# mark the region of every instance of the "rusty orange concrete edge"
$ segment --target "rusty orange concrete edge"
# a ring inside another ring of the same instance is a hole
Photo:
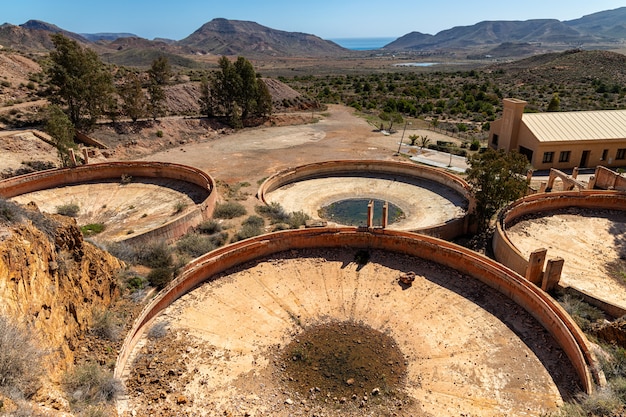
[[[75,167],[40,171],[10,178],[0,181],[0,196],[7,199],[27,193],[56,187],[83,183],[91,181],[117,179],[121,181],[122,174],[134,177],[167,178],[185,181],[199,186],[208,192],[208,197],[203,201],[174,219],[159,227],[125,239],[126,243],[138,244],[154,239],[172,240],[183,235],[190,228],[211,217],[215,207],[217,196],[215,189],[215,182],[209,174],[195,168],[179,164],[160,162],[127,161],[123,162],[109,162],[83,165]]]
[[[568,357],[575,369],[585,392],[590,393],[594,390],[594,382],[602,386],[606,383],[597,361],[590,349],[586,337],[570,317],[555,300],[518,274],[501,264],[466,248],[430,236],[398,231],[349,227],[327,227],[284,231],[267,234],[241,241],[215,250],[189,263],[179,276],[157,295],[144,309],[127,335],[118,357],[114,375],[121,378],[132,351],[154,318],[177,299],[202,283],[213,279],[218,274],[234,266],[287,250],[311,248],[357,248],[378,249],[414,256],[449,267],[479,280],[505,295],[528,311],[556,340]]]
[[[470,219],[475,211],[475,199],[472,194],[470,185],[461,178],[444,170],[411,163],[381,160],[334,160],[307,164],[283,170],[267,178],[260,186],[257,192],[257,196],[262,203],[268,204],[266,195],[279,188],[288,184],[309,179],[322,177],[330,175],[348,175],[358,173],[396,175],[405,177],[429,180],[445,186],[461,195],[468,203],[467,213],[462,218],[454,219],[443,223],[411,231],[449,240],[468,233],[470,226]]]

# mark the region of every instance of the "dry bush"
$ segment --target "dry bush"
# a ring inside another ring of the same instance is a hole
[[[65,376],[65,388],[72,400],[74,406],[80,409],[84,405],[112,402],[123,390],[121,382],[110,373],[95,363],[86,363],[76,367],[72,372]]]
[[[19,398],[29,398],[36,393],[40,386],[40,378],[42,374],[42,361],[44,353],[39,347],[36,338],[30,330],[13,322],[9,318],[0,315],[0,389],[10,397]]]

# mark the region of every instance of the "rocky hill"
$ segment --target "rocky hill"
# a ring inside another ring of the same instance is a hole
[[[503,43],[530,43],[542,47],[541,51],[569,48],[581,46],[614,46],[626,40],[626,6],[618,9],[601,12],[586,16],[575,20],[562,22],[555,19],[538,19],[523,21],[484,21],[468,26],[460,26],[441,31],[435,35],[430,35],[417,32],[412,32],[401,37],[382,48],[389,51],[397,50],[421,51],[436,50],[471,50],[478,51],[482,48],[492,48]]]
[[[296,32],[287,32],[269,28],[254,22],[222,19],[215,19],[205,24],[185,39],[181,40],[178,44],[189,48],[192,53],[228,55],[242,54],[247,55],[307,56],[335,56],[348,53],[349,51],[330,41],[324,40],[314,35]]]

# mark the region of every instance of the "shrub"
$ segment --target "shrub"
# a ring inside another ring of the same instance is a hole
[[[136,263],[138,259],[138,255],[136,250],[133,246],[123,242],[109,242],[105,245],[107,250],[110,254],[123,261],[131,264]]]
[[[173,272],[171,268],[167,267],[154,268],[147,276],[147,279],[150,283],[153,286],[157,289],[160,290],[164,288],[172,281],[173,277]]]
[[[66,375],[65,382],[65,387],[70,396],[74,401],[88,404],[110,402],[114,400],[118,394],[121,394],[123,390],[121,382],[117,379],[109,372],[101,368],[98,364],[89,362],[76,367],[70,374]]]
[[[219,222],[218,222],[214,220],[208,220],[201,223],[197,227],[197,231],[203,234],[207,234],[211,235],[222,231],[222,227]]]
[[[119,322],[112,312],[106,309],[98,310],[93,310],[92,316],[93,322],[91,328],[92,333],[99,338],[114,342],[119,341],[122,332],[122,328]]]
[[[163,131],[162,130],[158,130],[156,133],[156,135],[158,138],[162,138],[164,135]]]
[[[261,217],[253,215],[251,216],[242,223],[242,227],[237,234],[233,237],[233,241],[237,241],[242,240],[256,236],[262,234],[263,232],[264,221]]]
[[[471,142],[469,150],[470,149],[471,151],[475,151],[479,150],[480,146],[480,141],[476,139]]]
[[[226,203],[217,204],[214,211],[213,216],[214,218],[227,219],[231,219],[242,216],[246,214],[246,209],[242,204],[235,202],[224,202]]]
[[[268,205],[259,205],[255,207],[255,211],[259,214],[264,215],[270,217],[271,224],[280,223],[287,223],[289,219],[289,215],[285,211],[281,205],[275,202],[273,202]]]
[[[302,211],[298,211],[296,212],[292,212],[289,217],[289,221],[288,221],[290,228],[295,229],[305,225],[307,220],[310,220],[310,216]]]
[[[70,217],[76,217],[80,209],[79,205],[75,203],[68,203],[70,204],[66,204],[59,206],[56,207],[56,213],[62,215]]]
[[[228,233],[224,232],[222,232],[210,236],[211,241],[215,247],[219,247],[224,245],[227,243],[228,237]]]
[[[247,225],[260,228],[264,226],[264,222],[263,218],[260,217],[255,215],[252,215],[242,222],[242,225]]]
[[[138,259],[138,263],[151,268],[168,268],[173,265],[172,249],[163,241],[159,241],[143,246],[137,255]]]
[[[30,398],[40,388],[41,364],[44,355],[42,350],[38,347],[34,335],[26,328],[10,321],[7,317],[0,315],[0,390],[10,396]]]
[[[604,317],[603,313],[596,308],[586,303],[580,298],[566,294],[558,301],[562,306],[580,327],[584,331],[589,331],[592,323],[601,319]]]
[[[24,209],[17,204],[4,198],[0,198],[0,221],[9,223],[21,221],[24,215]]]
[[[185,253],[195,258],[200,256],[215,249],[215,246],[212,241],[210,237],[192,232],[187,234],[180,239],[177,243],[177,249],[181,252]]]

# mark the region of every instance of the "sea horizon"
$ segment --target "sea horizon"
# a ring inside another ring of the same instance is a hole
[[[364,37],[360,38],[333,38],[329,40],[347,49],[354,50],[375,50],[381,48],[397,39],[398,38],[392,37]]]

